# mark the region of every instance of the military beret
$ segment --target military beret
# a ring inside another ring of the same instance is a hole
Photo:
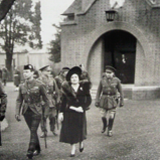
[[[72,68],[71,68],[67,74],[66,76],[66,80],[69,81],[70,81],[71,76],[74,74],[76,74],[80,77],[82,72],[81,68],[77,66],[76,66]]]
[[[105,67],[105,70],[109,70],[115,73],[116,71],[117,70],[113,67],[108,65]]]
[[[22,69],[27,70],[28,70],[28,69],[32,71],[33,71],[33,66],[30,64],[24,65],[24,68]]]
[[[46,68],[50,66],[48,65],[46,65],[42,67],[38,70],[42,71],[46,69]]]

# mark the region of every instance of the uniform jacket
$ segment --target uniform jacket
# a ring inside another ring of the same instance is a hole
[[[7,104],[7,94],[4,92],[3,87],[1,81],[0,82],[0,119],[5,117],[5,115]]]
[[[59,76],[58,74],[55,78],[55,80],[59,89],[61,89],[62,84],[65,80],[65,78],[60,74]]]
[[[54,78],[51,78],[47,76],[43,75],[40,77],[40,79],[45,85],[45,89],[46,87],[47,94],[50,104],[49,106],[52,107],[56,107],[56,104],[60,102],[60,92],[58,88],[57,84]]]
[[[108,106],[108,108],[116,107],[117,103],[116,104],[116,99],[120,98],[120,106],[123,106],[123,94],[122,87],[120,81],[117,77],[113,77],[112,79],[107,79],[107,77],[105,76],[103,76],[99,84],[96,97],[96,102],[100,102],[105,103],[100,105],[109,105]],[[104,108],[102,106],[100,107]]]
[[[33,79],[31,82],[24,82],[24,83],[20,85],[19,90],[19,94],[16,101],[16,114],[18,114],[19,115],[21,111],[21,108],[23,108],[22,110],[22,114],[24,114],[28,108],[28,107],[36,114],[42,114],[41,99],[49,106],[49,101],[46,90],[45,89],[44,85],[41,81]]]

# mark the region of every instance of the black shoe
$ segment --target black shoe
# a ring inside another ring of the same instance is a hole
[[[33,155],[33,152],[29,151],[28,150],[26,157],[27,155],[28,159],[32,159]]]
[[[84,148],[83,146],[83,148],[79,148],[79,151],[82,152],[83,152]]]
[[[106,131],[106,127],[105,129],[103,128],[101,132],[102,133],[104,133]]]
[[[40,152],[39,150],[35,150],[33,153],[33,156],[37,156],[41,153]]]
[[[75,154],[70,154],[70,157],[75,157]]]
[[[80,143],[79,146],[79,151],[82,152],[83,152],[84,148],[84,144],[82,143]]]

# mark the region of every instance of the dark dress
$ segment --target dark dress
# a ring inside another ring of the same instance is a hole
[[[60,136],[60,142],[68,143],[70,144],[74,144],[82,141],[87,138],[86,137],[87,133],[86,116],[85,112],[88,108],[88,107],[91,103],[91,98],[90,93],[85,91],[84,89],[84,85],[82,84],[80,84],[80,85],[77,92],[75,92],[73,88],[67,82],[62,85],[63,100],[62,98],[62,102],[61,109],[60,111],[64,113],[64,119],[62,123],[62,126]],[[82,113],[74,111],[69,108],[71,106],[77,107],[81,106],[83,108],[84,112]]]

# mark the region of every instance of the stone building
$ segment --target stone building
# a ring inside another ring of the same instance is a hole
[[[106,65],[113,65],[117,70],[117,75],[125,86],[131,84],[132,99],[155,98],[160,96],[160,30],[160,0],[94,0],[75,0],[72,4],[62,15],[66,16],[65,20],[61,23],[62,29],[62,37],[61,41],[62,55],[61,59],[64,66],[70,66],[83,64],[90,74],[93,85],[97,86]],[[116,11],[116,15],[114,21],[107,21],[105,11],[109,11],[112,7]]]

